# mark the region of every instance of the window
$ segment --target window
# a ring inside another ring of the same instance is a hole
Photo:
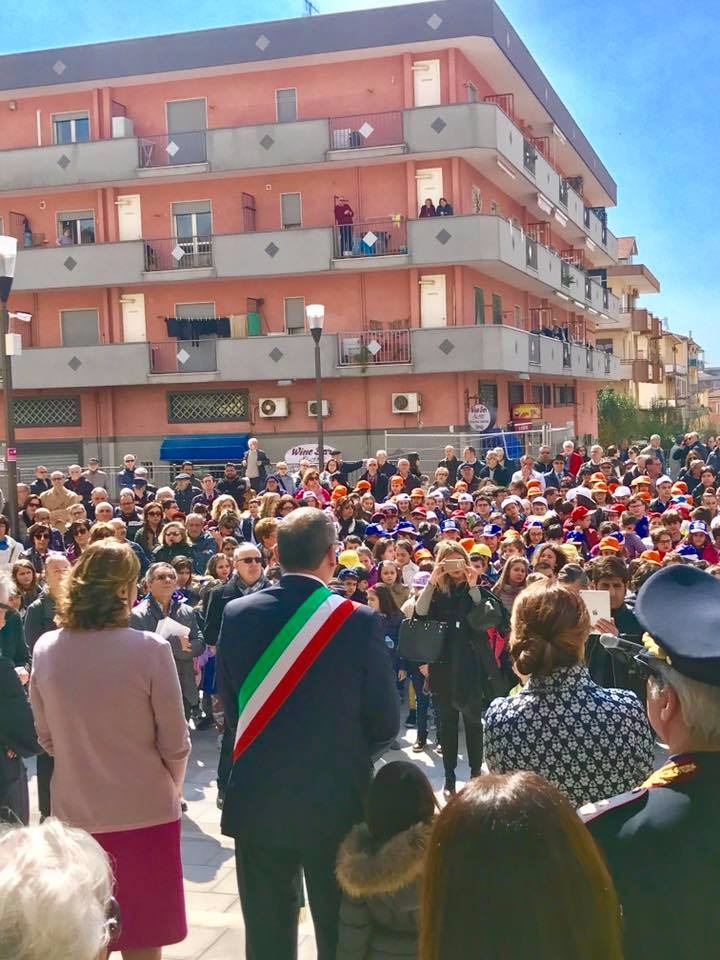
[[[276,110],[277,122],[292,122],[297,120],[297,92],[296,88],[284,88],[275,90]]]
[[[563,386],[554,386],[554,406],[569,406],[575,403],[575,386]]]
[[[56,227],[58,243],[64,245],[91,244],[95,242],[94,212],[87,211],[80,211],[59,212],[56,216]]]
[[[60,311],[62,345],[66,347],[99,346],[99,314],[96,308],[90,309],[69,309]]]
[[[552,406],[552,387],[548,384],[532,384],[532,402],[540,405],[544,407],[548,407]]]
[[[466,85],[467,91],[467,102],[474,103],[478,102],[478,89],[473,83],[468,81]]]
[[[85,111],[54,115],[52,119],[53,127],[53,138],[55,144],[66,144],[89,141],[90,137],[89,114]]]
[[[533,403],[542,405],[543,401],[543,384],[532,384],[532,401]]]
[[[15,426],[20,427],[43,427],[76,426],[81,425],[81,408],[79,396],[53,396],[52,398],[32,397],[15,397],[14,404]]]
[[[492,310],[493,324],[498,325],[502,324],[503,319],[502,310],[502,297],[497,294],[492,294]]]
[[[302,333],[305,329],[305,301],[304,297],[290,297],[284,299],[284,309],[285,329],[288,334]]]
[[[242,421],[248,419],[249,395],[247,390],[224,390],[220,391],[196,391],[168,392],[168,423],[189,423]]]
[[[480,403],[493,410],[496,410],[498,405],[498,392],[496,383],[490,382],[481,382],[478,383],[478,398]]]
[[[543,384],[543,391],[544,395],[543,400],[543,405],[546,407],[552,407],[552,386],[548,384]]]
[[[283,193],[280,195],[281,211],[281,224],[283,229],[295,228],[302,226],[302,208],[301,193]]]
[[[485,325],[485,303],[484,292],[482,288],[475,286],[474,289],[474,319],[476,325]]]
[[[186,253],[178,259],[173,252],[173,257],[179,268],[212,266],[212,206],[210,200],[172,203],[172,211],[177,245]]]
[[[215,317],[215,302],[193,302],[191,303],[175,303],[175,316],[179,319],[203,319]]]
[[[508,402],[509,406],[515,404],[524,402],[524,384],[521,382],[510,382],[508,385]]]

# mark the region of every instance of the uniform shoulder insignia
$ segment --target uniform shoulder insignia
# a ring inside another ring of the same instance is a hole
[[[601,816],[611,810],[616,809],[629,804],[641,798],[646,795],[648,791],[646,787],[642,786],[610,798],[595,802],[588,803],[579,808],[577,812],[580,817],[586,824]]]
[[[698,769],[698,765],[691,757],[682,757],[669,762],[655,772],[644,782],[643,787],[648,788],[663,787],[686,781],[693,778]]]

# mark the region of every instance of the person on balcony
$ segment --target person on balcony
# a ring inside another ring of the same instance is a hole
[[[352,226],[354,221],[354,211],[346,199],[341,196],[337,196],[334,211],[335,217],[335,221],[339,228],[340,256],[352,256],[353,236]]]
[[[437,212],[435,207],[431,198],[427,198],[421,207],[419,213],[419,218],[437,217]]]
[[[453,208],[449,201],[445,198],[441,197],[436,208],[436,216],[453,216],[454,212]]]

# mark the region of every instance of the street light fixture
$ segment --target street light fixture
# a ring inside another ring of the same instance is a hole
[[[324,322],[325,308],[323,304],[310,304],[305,307],[308,325],[315,345],[315,369],[316,391],[317,421],[318,467],[319,473],[324,470],[324,434],[322,410],[322,383],[320,345]]]
[[[15,271],[17,251],[17,238],[0,235],[0,370],[2,375],[4,399],[5,456],[7,483],[6,499],[11,536],[16,533],[18,517],[17,496],[17,472],[11,355],[8,352],[8,345],[10,320],[7,304],[9,298]]]

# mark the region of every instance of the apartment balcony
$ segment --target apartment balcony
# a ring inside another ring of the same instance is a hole
[[[202,338],[196,341],[172,340],[77,347],[48,347],[27,349],[13,361],[15,388],[25,390],[53,388],[98,388],[155,383],[241,382],[315,379],[314,344],[309,334],[297,333],[222,339]],[[326,379],[359,376],[396,376],[400,373],[496,372],[600,381],[621,380],[620,360],[598,350],[503,325],[323,333],[320,346],[323,375]]]
[[[502,108],[502,98],[494,98],[499,102],[466,103],[264,124],[252,124],[168,134],[100,140],[65,145],[33,146],[0,152],[0,190],[17,191],[119,182],[130,183],[144,179],[183,177],[193,175],[320,166],[330,163],[357,163],[367,159],[403,159],[407,154],[463,157],[516,200],[529,208],[536,217],[549,221],[570,245],[582,245],[589,260],[598,267],[617,263],[617,239],[552,164],[542,138],[528,138]],[[132,130],[132,118],[128,118],[124,131]]]
[[[409,262],[407,222],[404,217],[395,216],[337,226],[333,229],[333,261],[332,266],[334,270],[353,269],[389,268],[406,266]]]
[[[46,246],[19,250],[13,291],[33,291],[91,286],[110,286],[142,282],[145,262],[144,245],[143,240],[111,244],[93,243],[64,246]]]
[[[663,382],[664,376],[663,366],[659,362],[641,358],[620,360],[621,380],[631,380],[636,383],[659,384]]]
[[[688,368],[687,364],[676,362],[664,364],[664,372],[666,376],[677,377],[685,377],[688,373]]]

